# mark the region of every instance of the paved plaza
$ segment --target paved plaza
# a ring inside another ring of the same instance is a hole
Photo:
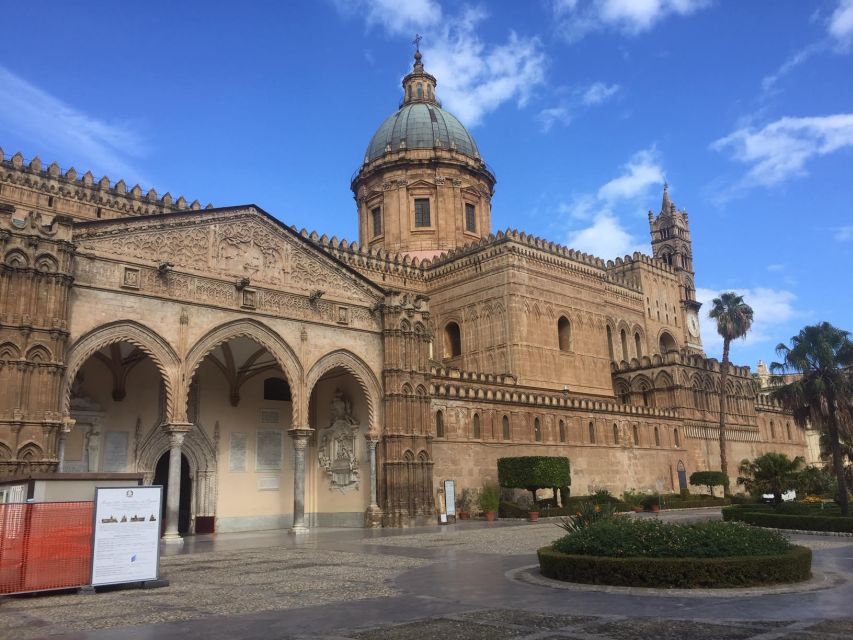
[[[74,594],[0,598],[0,639],[20,640],[50,637],[67,640],[124,639],[190,640],[319,638],[373,640],[549,638],[618,639],[833,639],[853,637],[853,538],[794,535],[794,539],[814,549],[814,580],[798,587],[692,592],[573,586],[546,580],[535,571],[535,550],[561,534],[552,522],[468,522],[450,526],[402,530],[317,530],[298,538],[279,531],[190,538],[181,549],[165,548],[161,569],[171,586],[152,590],[116,590],[90,595]],[[674,520],[719,518],[717,510],[663,514]]]

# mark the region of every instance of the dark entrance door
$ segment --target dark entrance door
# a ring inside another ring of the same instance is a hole
[[[185,535],[189,532],[191,503],[191,481],[189,465],[186,456],[181,454],[181,475],[178,528],[180,535]],[[163,486],[163,501],[161,517],[161,535],[165,532],[167,524],[166,519],[166,506],[168,491],[168,477],[170,452],[166,451],[159,459],[156,466],[153,484]]]
[[[678,476],[679,488],[681,490],[687,489],[687,484],[686,469],[684,463],[680,460],[677,465],[677,472]]]

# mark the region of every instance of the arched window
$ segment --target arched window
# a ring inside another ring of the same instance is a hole
[[[654,430],[655,446],[660,447],[660,437],[659,428],[655,425]]]
[[[560,350],[566,352],[571,351],[571,326],[569,320],[563,315],[558,321],[558,341]]]
[[[629,358],[627,340],[627,336],[625,331],[623,328],[620,332],[621,345],[622,349],[622,359],[628,362]]]
[[[542,437],[541,424],[540,420],[538,417],[534,419],[534,439],[538,442],[542,441]]]
[[[613,426],[613,440],[614,444],[618,445],[620,442],[618,425],[614,423]]]
[[[263,394],[264,400],[291,402],[291,392],[288,384],[285,379],[277,377],[272,377],[264,380],[263,389]]]
[[[594,443],[596,442],[595,431],[594,423],[590,420],[588,427],[589,435],[589,439],[590,443]]]
[[[645,407],[655,407],[654,395],[654,391],[648,387],[644,387],[642,391],[643,402]]]
[[[444,438],[445,434],[443,415],[442,411],[437,411],[435,419],[436,429],[436,438]]]
[[[461,355],[461,334],[459,325],[455,322],[450,322],[445,326],[444,333],[444,358],[450,358]]]
[[[564,420],[559,420],[559,441],[563,443],[566,442],[566,428]]]
[[[617,389],[617,394],[619,403],[626,405],[631,404],[631,395],[630,391],[627,386],[619,385]]]
[[[674,440],[676,447],[681,447],[680,435],[679,432],[678,428],[674,428]]]
[[[678,350],[677,344],[674,338],[668,332],[664,331],[660,337],[659,344],[659,348],[661,355],[664,355],[670,351]]]
[[[608,351],[609,356],[611,360],[615,360],[614,353],[613,340],[612,331],[610,326],[606,326],[606,331]]]
[[[639,333],[640,332],[636,332],[634,336],[635,348],[637,359],[641,358],[643,354],[642,350],[641,337]]]
[[[701,389],[696,386],[692,389],[693,397],[693,403],[695,408],[700,410],[704,410],[704,397]]]
[[[423,88],[422,84],[418,83],[416,89],[416,95],[418,99],[424,98],[423,97]]]
[[[510,440],[511,436],[510,423],[508,416],[504,415],[502,419],[502,436],[503,440]]]
[[[773,421],[770,421],[770,433],[771,439],[775,439],[776,437],[775,426]]]
[[[476,412],[473,417],[473,424],[472,431],[474,439],[481,439],[481,434],[480,417]]]
[[[633,442],[635,446],[639,446],[639,435],[638,426],[635,424],[632,429],[633,433]]]
[[[792,435],[791,426],[789,422],[786,424],[787,438],[789,441],[792,440]]]

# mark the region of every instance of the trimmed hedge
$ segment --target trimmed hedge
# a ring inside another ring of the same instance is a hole
[[[698,471],[693,473],[692,473],[689,479],[689,483],[694,486],[706,486],[710,487],[717,486],[729,486],[729,478],[720,471]]]
[[[501,487],[525,489],[532,491],[538,489],[567,487],[571,485],[570,466],[569,459],[565,457],[531,456],[498,458],[497,462],[499,483]]]
[[[537,553],[541,572],[544,576],[559,580],[589,584],[647,587],[684,588],[710,588],[743,587],[767,584],[798,582],[809,579],[812,555],[811,550],[805,547],[795,546],[790,551],[778,555],[711,558],[672,558],[610,557],[562,554],[549,547],[540,548]]]
[[[665,509],[677,509],[700,508],[718,506],[726,506],[731,504],[731,500],[727,498],[703,497],[694,497],[696,498],[665,500]]]
[[[588,501],[592,498],[588,496],[576,496],[570,498],[565,507],[548,507],[540,506],[539,511],[540,517],[574,516],[578,510],[578,505],[582,502]],[[530,508],[519,505],[512,502],[501,501],[498,512],[500,518],[527,518]],[[615,505],[616,511],[629,511],[630,507],[626,503],[614,498],[613,500],[607,501]]]
[[[828,515],[815,515],[778,513],[770,509],[743,508],[734,506],[722,509],[723,521],[738,521],[757,526],[764,527],[796,530],[853,533],[853,517],[847,517]]]

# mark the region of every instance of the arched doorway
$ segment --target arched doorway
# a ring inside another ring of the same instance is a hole
[[[677,343],[671,334],[667,331],[663,331],[660,336],[659,341],[659,346],[660,354],[663,355],[671,351],[677,351],[678,347]]]
[[[182,536],[190,533],[192,484],[189,461],[185,455],[181,454],[180,500],[179,504],[178,531]],[[161,535],[165,532],[167,523],[166,518],[167,511],[166,506],[166,497],[168,493],[170,451],[166,451],[158,460],[155,469],[153,485],[163,485],[163,502],[161,510]]]

